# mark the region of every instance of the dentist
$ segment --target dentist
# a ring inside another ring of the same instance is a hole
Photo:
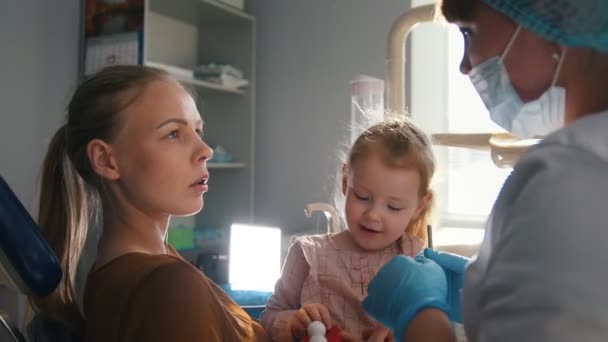
[[[372,316],[393,329],[397,339],[404,341],[455,341],[449,321],[463,321],[469,341],[608,341],[608,274],[605,270],[608,264],[608,145],[608,0],[442,0],[441,9],[447,20],[459,26],[465,40],[465,50],[460,69],[469,76],[489,111],[493,121],[519,137],[547,136],[544,140],[524,154],[503,186],[487,224],[485,237],[477,256],[469,265],[465,259],[429,250],[417,258],[396,257],[382,268],[370,284],[364,307]]]

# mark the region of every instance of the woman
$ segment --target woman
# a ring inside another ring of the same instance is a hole
[[[457,319],[462,314],[469,341],[604,341],[608,336],[608,298],[605,294],[608,278],[602,270],[608,262],[608,254],[603,252],[608,240],[608,100],[608,2],[604,0],[443,0],[442,11],[446,18],[460,27],[466,44],[460,71],[469,75],[495,122],[515,134],[524,137],[549,135],[542,142],[524,155],[503,187],[487,225],[486,234],[478,255],[465,272],[461,313],[459,296],[465,262],[457,257],[428,250],[415,260],[400,257],[388,263],[370,284],[369,295],[363,304],[370,314],[394,329],[402,341],[450,341],[454,339],[448,318]]]
[[[33,298],[34,307],[46,318],[65,325],[88,341],[243,341],[267,340],[267,336],[259,324],[254,321],[217,286],[198,270],[180,257],[165,241],[171,215],[192,215],[202,210],[209,177],[206,164],[213,152],[203,140],[203,123],[192,96],[176,81],[163,71],[142,66],[117,66],[104,69],[83,82],[76,90],[69,104],[66,122],[56,133],[50,143],[43,167],[38,225],[63,266],[64,275],[57,289],[45,298]],[[87,280],[83,308],[78,308],[74,283],[77,265],[84,243],[89,222],[99,214],[103,222],[103,232],[99,242],[96,260]]]

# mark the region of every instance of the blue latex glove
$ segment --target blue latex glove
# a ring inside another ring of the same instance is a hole
[[[401,255],[393,258],[379,270],[368,286],[368,295],[363,301],[363,308],[374,318],[392,330],[396,341],[400,341],[404,330],[417,313],[423,309],[436,308],[448,313],[448,306],[446,302],[447,290],[447,283],[443,269],[435,262],[420,255],[414,259]]]
[[[447,302],[449,306],[448,318],[451,320],[458,323],[463,323],[462,314],[462,307],[461,294],[463,286],[464,276],[464,272],[470,259],[454,254],[445,252],[441,252],[426,248],[423,253],[425,257],[434,261],[442,267],[446,276],[448,289],[447,294]]]

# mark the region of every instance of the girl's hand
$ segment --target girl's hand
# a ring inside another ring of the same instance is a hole
[[[314,321],[319,321],[323,323],[327,329],[331,328],[332,326],[331,318],[328,309],[322,304],[314,303],[312,304],[306,304],[295,313],[291,318],[289,322],[289,327],[293,336],[298,339],[301,338],[307,334],[307,329],[310,323]]]

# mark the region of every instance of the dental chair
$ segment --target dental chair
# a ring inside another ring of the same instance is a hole
[[[61,267],[56,257],[42,236],[37,225],[1,176],[0,177],[0,285],[18,293],[28,295],[45,296],[51,293],[57,286],[62,276]],[[12,341],[23,342],[27,341],[19,330],[7,319],[0,316],[0,341]]]

